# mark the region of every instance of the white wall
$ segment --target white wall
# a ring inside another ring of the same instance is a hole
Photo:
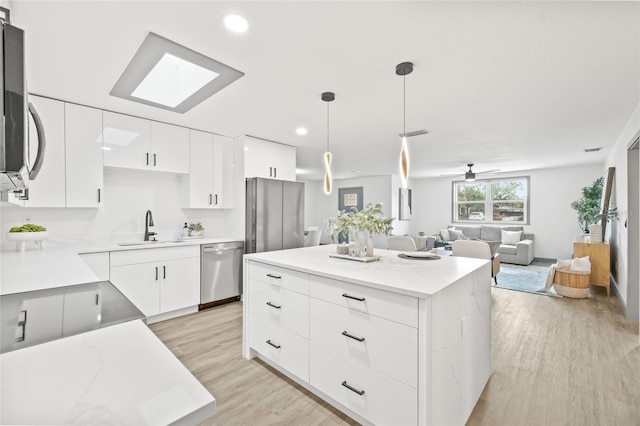
[[[602,175],[602,164],[583,166],[524,171],[514,174],[500,174],[499,177],[511,177],[530,176],[530,224],[524,226],[525,232],[535,234],[535,257],[555,259],[560,258],[570,258],[573,250],[573,240],[580,232],[577,222],[576,212],[570,207],[570,203],[581,196],[581,188],[592,184],[593,181]],[[434,234],[452,223],[452,178],[429,178],[425,179],[413,179],[413,197],[414,211],[411,229],[412,236],[422,230],[428,235]]]
[[[145,212],[151,209],[155,225],[153,230],[158,233],[158,239],[175,239],[185,222],[202,222],[207,237],[226,237],[244,240],[244,184],[242,159],[239,165],[234,168],[234,204],[237,208],[222,210],[194,209],[181,209],[182,178],[178,175],[148,171],[104,169],[104,205],[100,208],[89,209],[69,208],[23,208],[4,203],[0,208],[0,226],[3,247],[11,248],[14,244],[6,242],[6,232],[10,227],[22,225],[28,219],[33,223],[45,226],[49,232],[48,244],[52,246],[72,244],[76,245],[137,240],[142,240],[144,234]],[[236,168],[240,170],[240,177],[235,172]],[[233,155],[237,157],[238,147]]]
[[[627,199],[628,190],[627,175],[627,150],[631,143],[637,138],[640,131],[640,102],[608,156],[603,172],[610,167],[615,167],[615,177],[612,192],[612,205],[618,206],[619,220],[611,222],[607,234],[611,246],[612,256],[612,276],[614,285],[625,310],[628,303],[640,303],[638,300],[632,301],[627,301],[628,285],[628,270],[629,265],[628,250],[628,240],[627,229],[623,226],[629,214]],[[636,182],[635,191],[640,189],[640,182]],[[633,284],[637,286],[638,282]]]
[[[396,176],[375,176],[358,178],[334,180],[332,193],[326,196],[323,191],[323,181],[305,181],[305,227],[316,226],[323,230],[321,243],[329,243],[326,233],[326,219],[337,215],[338,209],[338,188],[363,187],[363,207],[370,203],[383,203],[383,211],[385,216],[398,217],[399,207],[399,197],[400,179]],[[411,221],[405,221],[393,220],[393,234],[408,234],[411,230]],[[386,237],[380,236],[373,239],[375,247],[386,248]]]

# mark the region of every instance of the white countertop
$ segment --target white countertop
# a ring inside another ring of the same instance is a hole
[[[381,256],[380,260],[366,263],[350,260],[328,257],[337,250],[335,245],[320,246],[245,255],[245,258],[282,267],[322,276],[421,298],[429,297],[439,291],[490,261],[486,260],[446,256],[434,260],[408,259],[399,258],[400,251],[385,250],[376,248],[373,255]]]
[[[13,249],[13,244],[5,245],[5,250],[0,252],[0,294],[9,294],[99,281],[96,276],[78,255],[79,254],[146,249],[155,249],[193,245],[209,244],[233,241],[243,241],[243,239],[225,238],[195,238],[177,242],[161,242],[150,244],[130,245],[122,246],[112,243],[85,244],[80,246],[58,247],[50,247],[44,250],[40,250],[30,246],[23,252],[8,250],[8,248]]]
[[[146,326],[140,319],[0,355],[1,388],[0,424],[117,424],[156,425],[173,423],[184,424],[197,424],[214,414],[216,403],[214,398]]]

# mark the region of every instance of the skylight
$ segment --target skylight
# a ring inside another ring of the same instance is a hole
[[[177,57],[166,52],[163,56],[132,93],[132,96],[172,107],[175,107],[218,76],[219,74]]]
[[[148,34],[111,91],[111,95],[157,107],[183,113],[187,111],[244,75],[244,73],[158,35],[153,33]]]

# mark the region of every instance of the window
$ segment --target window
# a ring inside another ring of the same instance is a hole
[[[517,178],[482,180],[471,182],[453,182],[453,222],[491,223],[495,222],[528,223],[528,195],[529,181],[528,177]]]

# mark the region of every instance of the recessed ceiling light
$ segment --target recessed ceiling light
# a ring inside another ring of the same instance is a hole
[[[299,135],[305,135],[309,132],[308,131],[306,128],[302,127],[299,127],[294,131]]]
[[[153,33],[148,34],[111,91],[110,95],[181,113],[184,113],[245,74],[217,61]]]
[[[227,28],[228,29],[233,32],[239,33],[243,33],[247,31],[249,26],[248,21],[243,17],[239,15],[233,14],[229,14],[224,17],[224,23]]]

